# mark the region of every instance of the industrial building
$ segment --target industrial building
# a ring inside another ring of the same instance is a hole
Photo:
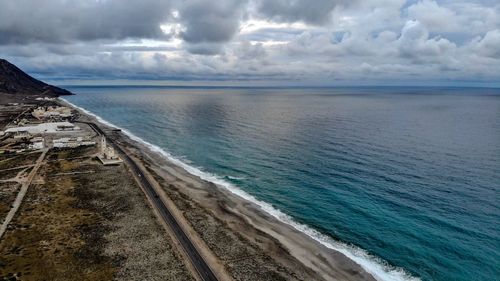
[[[52,123],[43,123],[31,126],[13,127],[6,129],[5,132],[7,134],[13,134],[15,138],[17,135],[23,135],[28,134],[33,135],[35,134],[54,133],[70,131],[79,131],[80,129],[79,127],[69,122],[56,122]]]
[[[89,140],[91,139],[80,137],[73,138],[65,137],[67,138],[54,139],[53,142],[53,147],[56,148],[74,148],[82,146],[92,146],[96,144],[96,142]]]

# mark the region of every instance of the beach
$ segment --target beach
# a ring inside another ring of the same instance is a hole
[[[236,280],[263,280],[265,268],[283,270],[288,277],[298,280],[375,280],[373,276],[352,260],[340,252],[327,247],[290,225],[280,221],[266,212],[261,207],[214,183],[200,178],[166,157],[162,153],[131,135],[119,132],[108,123],[77,108],[82,114],[80,119],[97,123],[103,128],[111,132],[108,136],[121,146],[136,159],[139,159],[149,172],[161,185],[162,189],[183,215],[188,223],[208,248],[221,262]],[[255,276],[248,275],[249,271]]]

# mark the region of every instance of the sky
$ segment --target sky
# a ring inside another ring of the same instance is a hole
[[[176,85],[319,85],[487,85],[500,86],[500,1],[492,0],[232,0],[0,0],[0,57],[7,59],[38,78],[63,83],[162,83]]]

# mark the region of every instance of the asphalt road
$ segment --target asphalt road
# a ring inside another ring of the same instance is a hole
[[[114,149],[118,152],[124,161],[126,163],[137,178],[146,194],[157,210],[162,218],[172,231],[180,244],[189,258],[191,263],[196,270],[201,280],[208,281],[213,281],[218,280],[214,273],[200,254],[198,250],[181,227],[166,205],[157,193],[144,173],[134,160],[118,145],[108,138],[107,137],[107,142],[112,145]],[[99,134],[106,137],[106,135],[95,123],[87,122],[78,122],[87,124]]]

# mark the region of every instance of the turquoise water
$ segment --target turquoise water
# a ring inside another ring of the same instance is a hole
[[[330,244],[339,241],[355,246],[348,250],[355,254],[362,249],[368,253],[363,264],[368,269],[383,265],[388,273],[379,275],[379,279],[394,280],[417,278],[424,280],[500,280],[500,258],[500,89],[412,88],[268,89],[233,88],[103,87],[69,87],[76,95],[65,99],[100,116],[106,120],[167,151],[184,162],[213,174],[288,215],[296,222],[310,227],[331,238]]]

